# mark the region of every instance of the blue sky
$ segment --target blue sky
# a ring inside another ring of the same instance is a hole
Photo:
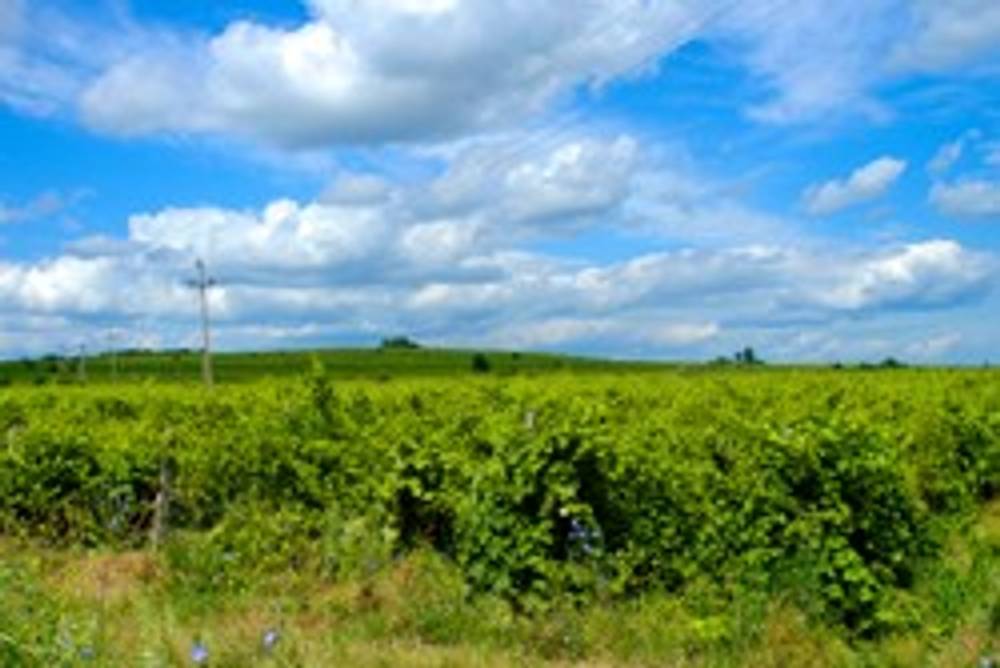
[[[918,362],[977,363],[1000,359],[997,278],[1000,231],[1000,6],[991,0],[761,0],[589,0],[571,5],[528,0],[80,1],[0,1],[0,357],[117,345],[188,346],[197,342],[197,302],[184,283],[200,256],[220,282],[211,303],[219,345],[232,349],[369,343],[401,333],[432,344],[546,349],[626,357],[706,359],[752,344],[766,360],[876,360],[891,355]]]

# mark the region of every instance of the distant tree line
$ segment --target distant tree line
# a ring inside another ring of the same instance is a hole
[[[388,350],[414,350],[422,348],[420,344],[406,336],[397,336],[393,337],[387,337],[382,339],[379,346],[379,349]]]
[[[748,346],[736,352],[730,357],[720,356],[713,360],[711,364],[720,365],[730,365],[732,364],[744,366],[750,366],[763,365],[764,361],[758,357],[755,351],[752,347]]]

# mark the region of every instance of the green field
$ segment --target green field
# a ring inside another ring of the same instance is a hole
[[[555,371],[584,372],[604,371],[637,372],[663,369],[667,365],[648,362],[622,362],[552,354],[472,350],[355,348],[249,353],[225,353],[212,355],[216,381],[223,383],[244,382],[269,378],[295,377],[309,371],[317,360],[336,378],[386,380],[397,377],[455,376],[477,373],[473,362],[478,355],[486,360],[487,372],[502,375],[545,373]],[[107,353],[83,357],[60,356],[0,362],[0,384],[35,385],[80,383],[82,378],[93,383],[132,382],[151,380],[172,382],[201,382],[201,354],[193,351],[132,351],[114,355]]]
[[[861,370],[639,366],[495,352],[488,373],[473,373],[468,352],[326,352],[323,369],[303,356],[245,355],[219,359],[220,386],[209,392],[197,386],[197,358],[184,358],[180,383],[152,370],[160,357],[137,359],[135,376],[159,382],[130,383],[122,365],[118,383],[24,385],[19,377],[0,393],[0,662],[7,666],[98,665],[192,665],[191,648],[204,645],[210,666],[572,665],[611,666],[973,665],[1000,650],[1000,378],[993,370]],[[268,630],[278,633],[273,647],[261,645]]]

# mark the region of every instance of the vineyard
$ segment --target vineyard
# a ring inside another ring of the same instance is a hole
[[[47,665],[152,665],[499,665],[586,661],[598,665],[968,665],[1000,647],[1000,512],[1000,374],[982,370],[731,370],[570,374],[340,382],[318,366],[297,378],[248,382],[205,391],[182,385],[150,384],[0,388],[0,665]],[[254,634],[271,632],[263,647]]]

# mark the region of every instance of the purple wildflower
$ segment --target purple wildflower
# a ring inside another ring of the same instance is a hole
[[[265,632],[262,638],[262,646],[265,652],[272,652],[280,639],[280,634],[278,630],[271,628]]]
[[[190,657],[193,663],[197,665],[203,665],[207,663],[209,656],[208,648],[202,641],[196,641],[191,648]]]

